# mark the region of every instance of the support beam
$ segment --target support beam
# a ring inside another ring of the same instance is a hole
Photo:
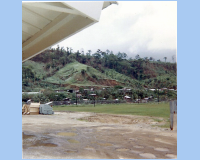
[[[27,26],[32,28],[33,29],[38,31],[41,30],[41,29],[29,23],[22,20],[22,25],[27,25]]]
[[[57,18],[49,24],[43,29],[35,34],[34,36],[29,39],[24,43],[22,45],[22,51],[23,51],[37,43],[42,40],[42,39],[61,27],[65,24],[72,20],[75,16],[73,15],[68,15],[64,13],[60,15]]]
[[[31,6],[40,8],[54,11],[66,13],[78,15],[80,15],[80,13],[79,12],[75,10],[62,7],[60,7],[44,3],[39,3],[35,2],[37,3],[23,3],[24,7],[26,5],[30,5]]]
[[[75,18],[70,21],[70,23],[67,23],[62,26],[59,30],[55,30],[54,32],[47,36],[42,39],[30,47],[25,50],[22,51],[22,62],[33,57],[34,56],[40,53],[49,47],[56,44],[65,39],[69,37],[91,25],[95,23],[95,22],[90,19],[79,16],[76,16]],[[78,25],[73,25],[76,24]]]

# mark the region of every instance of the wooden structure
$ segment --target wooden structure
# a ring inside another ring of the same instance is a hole
[[[27,115],[27,114],[30,115],[34,115],[39,114],[40,102],[38,103],[31,103],[30,105],[26,104],[23,105],[22,110],[22,114]]]

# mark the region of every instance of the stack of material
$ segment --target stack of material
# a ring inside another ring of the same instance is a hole
[[[24,104],[22,108],[22,114],[26,115],[24,114],[30,114],[30,105],[26,104]]]
[[[49,103],[45,104],[41,104],[40,107],[40,114],[44,114],[49,115],[54,114],[53,108],[49,105],[48,106]]]
[[[30,106],[30,115],[40,114],[39,113],[40,103],[31,103]]]
[[[40,103],[32,103],[30,104],[24,104],[22,108],[22,114],[25,114],[23,115],[28,114],[32,115],[39,114]]]

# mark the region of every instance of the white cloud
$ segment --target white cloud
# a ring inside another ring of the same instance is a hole
[[[168,49],[170,54],[174,54],[176,51],[177,22],[177,2],[171,1],[153,1],[155,2],[147,1],[129,1],[127,2],[119,2],[119,5],[112,5],[102,11],[101,17],[99,22],[62,42],[58,45],[62,46],[74,48],[74,51],[84,48],[84,51],[91,50],[94,52],[98,49],[105,50],[107,49],[112,50],[116,53],[119,51],[128,53],[129,57],[133,57],[137,54],[140,54],[144,56],[149,56],[154,53],[155,56],[162,57],[163,55],[158,54],[166,54]],[[162,52],[163,49],[166,52]]]

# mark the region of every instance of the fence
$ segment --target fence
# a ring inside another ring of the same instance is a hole
[[[124,103],[128,103],[124,100],[95,100],[95,103],[98,104],[115,104]],[[70,101],[52,101],[54,102],[50,105],[56,106],[61,105],[67,105],[76,104],[76,100],[72,100]],[[77,100],[77,103],[80,104],[94,104],[94,100],[86,100],[88,101],[81,100]],[[153,99],[150,99],[146,102],[149,103],[158,103],[157,100]],[[170,101],[159,101],[159,103],[163,103],[168,102]],[[134,101],[130,101],[130,103],[137,103],[139,102],[132,100]],[[45,104],[47,102],[40,102],[41,104]],[[22,107],[24,103],[25,105],[26,103],[27,102],[22,102]],[[141,101],[138,103],[142,103]]]
[[[126,101],[122,100],[95,100],[95,104],[113,104],[126,103]],[[52,105],[54,106],[61,105],[67,105],[76,104],[76,100],[73,100],[69,101],[53,101]],[[77,103],[80,104],[94,104],[94,100],[86,100],[88,101],[81,100],[77,100]]]

